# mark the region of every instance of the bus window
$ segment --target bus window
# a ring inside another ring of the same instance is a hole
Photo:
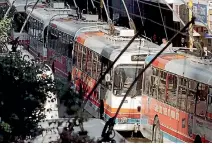
[[[196,99],[197,97],[196,102],[196,115],[203,117],[205,117],[206,112],[207,108],[207,100],[208,90],[208,86],[204,84],[200,83],[199,83],[197,91],[196,95],[197,93]]]
[[[73,65],[77,67],[78,67],[78,47],[76,42],[74,45],[73,61]]]
[[[135,78],[138,74],[141,68],[143,68],[143,66],[139,65],[120,65],[115,68],[113,78],[114,76],[114,91],[113,89],[114,95],[120,96],[123,96],[129,88]],[[138,82],[137,80],[137,82],[132,89],[129,95],[130,96],[134,96],[141,95],[141,82]],[[137,86],[137,84],[140,84],[140,87]],[[142,79],[140,79],[138,80],[142,81]]]
[[[92,54],[92,50],[91,52],[88,48],[87,59],[87,72],[89,76],[92,76],[92,66],[93,62],[92,59],[93,61]]]
[[[197,82],[192,80],[189,80],[188,83],[188,88],[187,103],[187,111],[190,113],[194,114],[195,110],[195,103],[197,88]]]
[[[82,69],[82,49],[80,44],[78,44],[78,59],[77,57],[78,62],[77,63],[79,64],[77,65],[79,69]]]
[[[168,104],[173,105],[171,106],[176,106],[177,104],[177,76],[169,74],[167,76],[167,100]]]
[[[147,68],[147,69],[144,73],[143,79],[144,77],[143,84],[143,93],[149,95],[150,97],[151,83],[151,77],[153,73],[153,71],[151,67]]]
[[[152,71],[153,75],[151,75],[150,84],[150,95],[155,98],[157,99],[158,93],[159,78],[159,73],[160,73],[158,69],[152,67]]]
[[[186,102],[187,98],[187,91],[188,93],[187,89],[187,85],[188,81],[186,78],[180,77],[178,78],[179,82],[178,89],[177,104],[178,108],[182,110],[186,110],[187,102],[186,104],[187,100]]]
[[[93,58],[92,71],[92,77],[97,80],[97,66],[98,56],[94,51],[93,53],[92,56],[93,54]]]
[[[166,99],[166,79],[167,73],[166,72],[161,70],[159,79],[158,94],[158,99],[159,99],[164,102]]]
[[[68,48],[67,53],[68,58],[72,58],[73,44],[73,39],[70,35],[66,35],[66,41],[68,45],[67,48]]]
[[[101,64],[100,57],[98,55],[97,68],[97,79],[99,79],[99,78],[101,75],[100,76],[101,72]]]
[[[87,47],[82,46],[82,51],[83,49],[82,53],[83,51],[82,60],[82,70],[85,72],[87,72]]]
[[[104,73],[110,65],[111,63],[112,62],[104,57],[101,57],[101,75],[105,74]],[[110,89],[111,89],[112,85],[112,83],[104,81],[106,80],[104,78],[102,81],[102,85],[107,88]],[[111,74],[111,71],[110,71],[107,73],[111,75],[109,76],[113,76]]]

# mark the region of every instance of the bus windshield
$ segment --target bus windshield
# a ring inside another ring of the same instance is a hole
[[[135,78],[140,72],[142,70],[143,66],[141,65],[120,65],[116,67],[114,71],[114,82],[113,91],[114,95],[119,96],[124,96]],[[134,86],[129,95],[130,96],[136,96],[141,95],[142,82],[142,78],[141,76]]]

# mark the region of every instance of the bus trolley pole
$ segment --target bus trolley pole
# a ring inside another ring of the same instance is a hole
[[[14,0],[11,5],[6,12],[4,16],[4,19],[6,19],[10,11],[14,5],[16,1],[17,0]]]
[[[22,34],[23,31],[32,13],[39,1],[40,0],[37,0],[35,4],[33,6],[31,12],[30,11],[21,29],[19,33]]]
[[[114,142],[113,138],[110,138],[110,136],[114,130],[113,129],[113,128],[115,124],[115,120],[118,115],[119,112],[127,96],[130,92],[134,85],[137,81],[143,74],[146,70],[153,62],[158,56],[162,54],[171,43],[172,40],[180,33],[184,31],[192,24],[194,24],[195,20],[195,17],[194,17],[185,25],[186,26],[179,31],[181,32],[177,32],[170,40],[162,50],[156,54],[152,60],[146,65],[144,69],[142,69],[142,70],[134,80],[133,82],[127,91],[120,104],[114,116],[115,117],[110,118],[106,123],[103,129],[102,134],[102,138],[101,142],[112,142],[110,141]],[[107,129],[107,133],[106,131]]]

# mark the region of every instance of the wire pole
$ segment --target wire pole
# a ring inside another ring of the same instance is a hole
[[[143,74],[146,70],[153,62],[158,56],[162,54],[171,43],[172,40],[181,32],[185,31],[190,25],[190,24],[194,24],[195,19],[193,16],[192,20],[187,23],[185,27],[180,30],[180,32],[178,32],[174,35],[163,49],[155,55],[153,59],[146,65],[144,69],[142,69],[142,70],[134,80],[131,85],[127,91],[120,104],[117,110],[115,115],[107,121],[104,128],[103,127],[102,135],[103,139],[102,140],[106,142],[111,141],[110,135],[112,134],[113,128],[115,124],[115,120],[118,115],[119,112],[127,96],[130,92],[133,87],[137,81]],[[107,129],[107,133],[106,131]]]

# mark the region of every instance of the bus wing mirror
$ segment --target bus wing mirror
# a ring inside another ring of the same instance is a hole
[[[111,79],[110,74],[106,74],[105,76],[105,80],[106,82],[110,82]]]

